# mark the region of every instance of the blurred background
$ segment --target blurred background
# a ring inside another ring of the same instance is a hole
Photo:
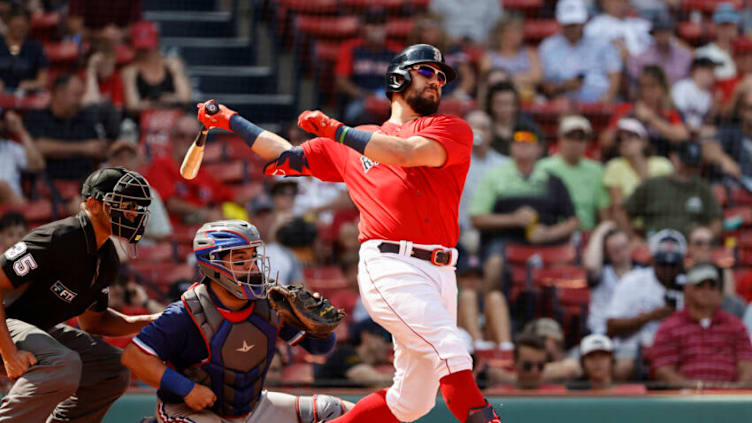
[[[126,313],[159,312],[199,278],[191,250],[194,233],[204,222],[225,218],[244,218],[260,228],[275,278],[282,284],[301,284],[320,292],[349,315],[338,331],[338,347],[327,357],[315,357],[281,343],[267,382],[270,388],[298,392],[332,392],[355,398],[392,381],[391,336],[367,317],[357,290],[358,214],[344,186],[311,179],[263,176],[264,162],[232,133],[212,130],[199,176],[190,182],[179,177],[179,163],[199,130],[194,104],[213,98],[298,146],[310,137],[294,125],[301,110],[318,108],[350,125],[385,122],[390,106],[382,87],[388,61],[405,46],[425,42],[439,47],[460,78],[444,88],[440,112],[464,117],[474,130],[473,158],[460,207],[459,322],[475,361],[475,374],[486,395],[503,397],[512,421],[561,418],[563,409],[573,419],[651,421],[671,409],[684,422],[752,415],[747,389],[752,385],[752,155],[752,1],[681,0],[85,0],[0,0],[0,251],[12,246],[32,228],[78,212],[82,179],[100,166],[122,166],[142,172],[153,188],[152,216],[135,260],[121,253],[121,277],[110,293],[111,306]],[[125,421],[129,409],[148,414],[155,401],[150,389],[134,378],[132,392],[119,401],[107,421]],[[452,421],[444,407],[420,421]],[[511,224],[502,227],[489,222],[493,215],[507,215]],[[122,347],[131,340],[119,337],[110,342]]]

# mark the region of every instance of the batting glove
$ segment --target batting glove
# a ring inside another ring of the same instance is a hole
[[[305,131],[323,137],[335,140],[335,135],[338,128],[345,124],[327,116],[320,111],[307,111],[302,112],[298,119],[298,126]]]
[[[206,128],[211,128],[215,127],[231,131],[230,126],[230,120],[237,112],[228,108],[222,104],[218,104],[219,110],[215,115],[208,115],[206,112],[206,105],[215,100],[210,100],[206,102],[197,104],[198,111],[197,118]]]

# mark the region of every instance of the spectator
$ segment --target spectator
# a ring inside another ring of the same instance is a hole
[[[156,190],[150,190],[151,202],[148,208],[150,214],[146,226],[142,240],[140,245],[149,245],[155,242],[165,241],[169,240],[173,232],[173,230],[166,207],[159,194]],[[129,141],[123,140],[118,140],[109,147],[108,154],[108,167],[123,167],[130,170],[135,170],[142,173],[145,169],[145,164],[143,158],[138,149],[138,146]]]
[[[504,69],[510,73],[513,81],[522,98],[522,103],[530,103],[534,98],[536,88],[542,78],[541,64],[535,47],[524,46],[524,19],[521,14],[511,11],[506,13],[497,25],[491,38],[490,48],[480,61],[479,72],[484,75],[492,69]]]
[[[633,236],[636,232],[631,219],[642,218],[644,232],[648,235],[656,231],[667,228],[675,229],[685,234],[695,225],[706,225],[710,227],[715,237],[719,237],[722,229],[722,210],[709,185],[700,178],[699,172],[702,159],[702,145],[685,141],[678,145],[670,158],[676,171],[672,174],[648,179],[641,183],[624,203],[624,208],[628,215],[628,219],[623,219],[619,224]]]
[[[46,174],[53,179],[82,180],[95,169],[95,164],[105,158],[109,142],[117,139],[119,132],[119,116],[109,104],[83,107],[82,100],[84,89],[81,79],[77,75],[64,74],[57,77],[53,83],[51,99],[49,107],[41,110],[31,110],[26,116],[26,125],[38,148],[47,161]]]
[[[104,102],[109,102],[120,111],[122,109],[124,100],[124,90],[120,72],[116,67],[116,54],[114,50],[107,48],[94,52],[89,56],[85,70],[82,76],[85,82],[85,92],[82,101],[84,105],[97,104]]]
[[[713,263],[714,238],[710,229],[705,226],[696,226],[690,232],[688,238],[687,256],[685,262],[687,268],[699,263]],[[715,263],[726,267],[719,267],[722,279],[723,296],[722,309],[726,312],[734,315],[739,318],[743,317],[746,307],[746,302],[736,295],[734,272],[730,267],[731,263]],[[733,257],[729,260],[733,263]]]
[[[177,120],[170,133],[169,143],[172,147],[172,157],[165,155],[154,158],[146,174],[151,185],[159,194],[165,202],[168,212],[173,219],[191,224],[222,219],[223,215],[221,208],[223,202],[230,202],[236,200],[236,194],[232,189],[213,177],[205,167],[200,168],[196,177],[189,181],[180,176],[179,167],[187,151],[199,130],[199,125],[194,116],[186,115]],[[242,204],[244,199],[240,199]]]
[[[737,70],[735,78],[721,80],[717,80],[714,88],[716,97],[721,96],[722,106],[721,112],[725,118],[737,118],[733,114],[742,94],[746,92],[752,83],[752,39],[746,36],[737,38],[733,45],[734,60]]]
[[[303,285],[304,281],[301,264],[292,251],[286,247],[280,244],[275,235],[278,228],[281,222],[281,216],[275,213],[274,205],[270,198],[264,194],[255,197],[250,203],[250,219],[258,229],[262,239],[266,240],[265,249],[265,256],[269,257],[270,277],[282,285]]]
[[[295,216],[304,216],[308,219],[314,222],[318,222],[324,225],[331,225],[333,221],[334,215],[337,211],[341,210],[354,208],[354,205],[344,184],[345,183],[335,183],[325,182],[313,177],[296,177],[297,187],[297,192],[294,199],[293,212]]]
[[[562,179],[574,204],[581,230],[590,231],[596,226],[597,221],[607,219],[610,203],[608,194],[603,184],[603,166],[597,162],[584,157],[585,151],[592,137],[592,129],[590,123],[585,117],[577,115],[569,115],[562,118],[559,125],[559,151],[556,155],[540,160],[538,166]]]
[[[452,96],[464,100],[470,99],[475,87],[475,72],[469,56],[463,49],[461,45],[450,41],[442,26],[442,20],[440,16],[429,14],[416,17],[414,25],[407,40],[406,45],[427,44],[437,47],[444,55],[445,62],[457,71],[457,78],[442,87],[442,97],[446,98]]]
[[[552,244],[566,242],[577,227],[578,222],[571,199],[565,185],[558,177],[547,172],[535,164],[543,149],[535,133],[520,128],[513,136],[514,141],[510,147],[512,161],[487,171],[476,187],[470,206],[471,221],[481,234],[482,256],[484,271],[483,293],[485,297],[500,291],[504,265],[504,251],[507,243]]]
[[[579,347],[580,363],[583,371],[582,384],[578,384],[572,388],[579,389],[606,389],[611,387],[613,383],[614,375],[613,343],[610,338],[602,334],[591,334],[582,339]]]
[[[19,91],[24,92],[42,90],[46,88],[48,76],[48,62],[41,44],[28,37],[30,26],[30,16],[20,5],[13,5],[7,23],[8,29],[0,45],[0,91],[6,91],[10,92]]]
[[[45,161],[30,135],[26,130],[20,117],[13,110],[4,112],[0,108],[0,129],[4,135],[0,141],[0,204],[21,205],[25,202],[21,188],[21,172],[27,172],[34,173],[43,171],[45,167]],[[20,140],[20,144],[9,139],[11,136]]]
[[[473,43],[477,45],[484,45],[488,39],[489,33],[502,15],[501,1],[493,0],[431,0],[429,9],[432,13],[442,17],[445,30],[452,40]]]
[[[106,1],[96,0],[70,0],[66,22],[67,32],[73,35],[75,41],[87,40],[95,38],[105,31],[117,31],[116,38],[122,39],[124,34],[128,33],[129,27],[139,21],[142,15],[142,0],[110,0]]]
[[[652,365],[657,379],[677,387],[702,387],[703,383],[734,382],[741,384],[752,382],[752,344],[741,320],[721,310],[722,294],[722,282],[720,273],[714,265],[701,262],[688,271],[684,288],[685,308],[666,319],[659,327],[651,353]]]
[[[681,273],[686,247],[686,241],[678,231],[667,229],[652,235],[649,243],[652,256],[652,266],[633,270],[622,277],[613,294],[607,310],[607,334],[615,340],[615,376],[617,380],[627,380],[633,374],[641,349],[651,346],[660,321],[682,307],[682,297],[678,287],[677,278]]]
[[[28,222],[22,213],[17,211],[9,211],[0,216],[0,251],[4,252],[9,248],[22,240],[28,231]]]
[[[514,350],[514,372],[509,372],[504,369],[492,368],[488,369],[488,377],[491,383],[512,384],[521,389],[550,389],[550,386],[543,386],[543,374],[545,366],[548,362],[545,344],[544,340],[540,337],[530,333],[523,333],[516,339]]]
[[[169,58],[162,55],[159,50],[159,32],[152,22],[142,21],[133,25],[131,32],[131,43],[136,52],[133,62],[122,70],[126,108],[130,113],[137,114],[146,109],[184,105],[188,104],[191,99],[191,89],[181,61],[173,56]]]
[[[671,90],[671,97],[674,104],[682,116],[690,132],[698,133],[705,122],[707,122],[713,118],[716,111],[714,107],[712,89],[715,83],[715,77],[714,70],[718,64],[711,59],[697,54],[692,62],[689,77],[681,80],[674,84]]]
[[[466,331],[470,338],[471,344],[467,346],[470,351],[489,350],[499,349],[507,351],[513,349],[509,309],[506,299],[500,290],[496,289],[484,294],[483,288],[484,282],[482,265],[478,256],[468,254],[460,245],[458,249],[460,254],[457,265],[457,271],[459,291],[458,306],[458,326]]]
[[[653,41],[643,52],[629,57],[627,64],[627,71],[631,80],[636,82],[640,77],[645,66],[657,66],[661,68],[672,85],[689,74],[689,66],[692,61],[692,51],[678,40],[675,35],[676,23],[670,13],[662,12],[654,16],[650,32],[653,36]]]
[[[498,68],[492,68],[485,74],[480,75],[479,80],[476,98],[477,102],[477,107],[482,110],[488,110],[488,94],[490,87],[491,87],[502,82],[510,83],[514,87],[511,74],[506,69]]]
[[[547,360],[546,364],[543,370],[542,380],[546,382],[561,382],[581,376],[582,371],[580,364],[574,359],[566,357],[564,350],[564,335],[559,323],[550,318],[539,318],[528,323],[521,333],[536,336],[544,340]]]
[[[733,53],[733,45],[739,34],[740,15],[733,4],[729,2],[718,3],[713,14],[713,20],[715,31],[715,41],[696,49],[695,54],[696,57],[706,57],[719,65],[714,69],[717,80],[726,80],[736,77],[737,73],[736,65],[732,55]]]
[[[563,95],[569,99],[583,103],[611,103],[616,100],[619,88],[622,63],[617,50],[611,44],[598,38],[583,36],[583,28],[588,16],[586,7],[583,0],[560,0],[556,7],[556,19],[563,28],[560,32],[545,39],[540,45],[539,53],[543,71],[543,92],[552,99]]]
[[[521,112],[519,97],[517,91],[514,86],[510,81],[505,81],[490,86],[486,98],[486,110],[492,121],[492,138],[491,145],[494,150],[504,155],[508,155],[514,132],[517,127],[525,127],[535,134],[536,137],[540,138],[542,133],[538,127],[534,122]]]
[[[346,99],[343,115],[344,121],[353,124],[370,121],[365,111],[365,99],[372,95],[384,96],[384,76],[391,59],[401,50],[400,46],[386,40],[386,12],[382,9],[370,8],[362,18],[362,37],[345,42],[341,47],[335,71],[335,84],[338,91],[343,94]]]
[[[270,184],[269,190],[272,201],[274,205],[274,209],[278,216],[287,215],[291,218],[294,214],[293,211],[295,203],[295,200],[299,191],[297,182],[298,178],[287,178],[279,176],[274,178]]]
[[[625,103],[616,107],[613,114],[607,130],[603,132],[600,141],[603,150],[607,151],[614,146],[618,121],[623,117],[633,117],[639,120],[646,127],[650,144],[655,154],[667,157],[672,145],[687,139],[690,135],[682,121],[681,115],[674,109],[669,94],[669,83],[663,70],[659,66],[649,65],[643,68],[639,81],[637,99],[635,103]]]
[[[738,181],[746,190],[752,192],[752,86],[748,86],[742,91],[736,104],[736,111],[735,115],[738,117],[738,122],[731,122],[721,125],[716,136],[719,144],[726,156],[732,163],[739,168],[739,176]],[[726,170],[733,167],[725,166]]]
[[[605,221],[594,230],[589,240],[583,256],[583,263],[587,271],[588,283],[590,287],[590,301],[587,320],[587,327],[590,332],[596,334],[603,334],[607,332],[606,320],[609,305],[612,300],[614,292],[624,276],[634,269],[632,258],[632,248],[627,234],[619,229],[613,221]]]
[[[619,120],[617,124],[616,141],[616,148],[620,157],[616,157],[608,161],[603,174],[603,183],[609,193],[612,207],[612,216],[616,219],[627,219],[622,205],[624,200],[629,197],[640,183],[648,178],[671,174],[673,170],[673,166],[667,158],[660,156],[647,156],[650,150],[647,131],[640,121],[633,118],[626,117]]]
[[[346,344],[342,344],[329,356],[324,364],[315,369],[315,384],[321,385],[370,386],[385,386],[391,383],[393,376],[393,370],[387,371],[381,371],[376,367],[389,363],[389,359],[392,349],[391,335],[379,325],[369,318],[355,325],[352,330],[353,346]]]
[[[621,0],[601,0],[600,5],[603,13],[597,15],[589,21],[584,30],[586,37],[598,38],[613,43],[618,49],[624,62],[630,56],[638,55],[647,49],[651,40],[649,32],[651,28],[650,22],[640,17],[634,17],[631,12],[632,5],[627,1]]]
[[[632,55],[628,60],[627,69],[631,81],[638,81],[643,70],[647,66],[657,66],[661,68],[672,85],[688,75],[690,65],[693,55],[692,51],[675,37],[675,30],[676,24],[672,16],[666,12],[662,12],[653,17],[651,32],[654,41],[642,52],[636,55]]]
[[[752,338],[752,303],[747,306],[747,307],[746,311],[743,317],[743,321],[747,331],[749,337]]]
[[[491,128],[492,123],[489,115],[480,110],[474,110],[465,115],[465,119],[472,129],[474,135],[471,161],[459,207],[459,219],[461,231],[461,237],[460,241],[466,249],[473,253],[477,252],[478,233],[472,226],[470,219],[470,205],[475,189],[483,176],[488,170],[498,167],[507,162],[508,158],[491,148],[492,133]]]
[[[144,287],[133,281],[121,277],[115,283],[111,284],[108,296],[108,306],[126,315],[136,315],[156,313],[160,313],[164,310],[165,306],[159,302],[149,297]]]

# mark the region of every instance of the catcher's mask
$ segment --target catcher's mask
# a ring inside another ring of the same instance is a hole
[[[437,66],[443,71],[446,76],[446,83],[453,81],[457,76],[455,70],[445,63],[444,56],[438,48],[427,44],[415,44],[404,49],[392,59],[387,69],[386,76],[386,95],[391,100],[392,93],[405,91],[412,81],[412,76],[409,71],[413,65],[425,63],[430,63]]]
[[[224,220],[205,224],[197,232],[194,238],[193,247],[199,266],[199,270],[202,275],[218,283],[237,298],[250,300],[267,298],[267,288],[270,284],[268,275],[270,270],[269,261],[265,254],[265,246],[256,227],[249,223],[242,220]]]
[[[150,189],[148,183],[144,177],[138,173],[121,167],[100,169],[89,175],[82,186],[82,195],[84,199],[93,198],[102,202],[110,221],[112,235],[126,241],[132,245],[137,244],[142,238],[150,214],[148,208],[151,202]]]

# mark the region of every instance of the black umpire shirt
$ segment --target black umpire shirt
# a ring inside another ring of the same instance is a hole
[[[114,244],[109,238],[98,251],[93,225],[84,211],[76,215],[37,228],[25,236],[22,241],[7,250],[0,258],[0,266],[16,289],[6,295],[6,317],[21,320],[46,330],[57,324],[79,315],[89,309],[96,311],[106,311],[108,304],[108,287],[117,277],[120,263]]]

